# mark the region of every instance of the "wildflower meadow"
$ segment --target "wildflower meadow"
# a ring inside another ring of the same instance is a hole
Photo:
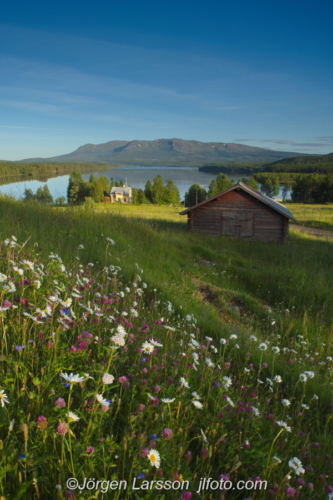
[[[85,263],[81,256],[87,242],[76,242],[77,251],[69,267],[56,252],[40,255],[37,242],[8,234],[0,245],[1,330],[0,381],[0,496],[4,499],[100,499],[197,499],[243,500],[300,498],[321,500],[333,498],[332,405],[332,347],[329,339],[313,347],[304,334],[289,335],[286,326],[291,310],[268,311],[268,327],[217,331],[209,336],[194,314],[184,314],[145,280],[145,270],[136,262],[132,280],[125,280],[120,258],[113,257],[119,241],[114,234],[102,236],[106,261]]]

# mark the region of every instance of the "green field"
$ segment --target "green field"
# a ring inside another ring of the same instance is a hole
[[[297,220],[297,224],[300,224],[305,226],[321,228],[322,229],[333,230],[333,204],[320,205],[318,204],[310,204],[306,205],[295,203],[290,204],[288,203],[286,208],[290,209]]]
[[[163,220],[173,222],[187,223],[187,217],[178,214],[185,208],[181,205],[177,206],[149,205],[136,205],[117,203],[110,204],[106,203],[104,204],[96,204],[94,209],[97,214],[115,214],[115,215],[133,218],[154,219]]]
[[[197,499],[327,498],[333,483],[332,439],[332,349],[333,293],[331,279],[333,259],[332,242],[293,233],[286,244],[270,244],[192,234],[178,207],[96,205],[94,209],[41,207],[2,198],[0,202],[1,231],[1,308],[0,461],[0,493],[7,500],[21,498]],[[65,481],[75,476],[82,486],[85,477],[103,481],[171,481],[175,490],[133,491],[133,487],[106,493],[102,484],[93,491],[69,491]],[[222,479],[267,481],[267,490],[233,491],[208,489],[196,494],[200,478]],[[312,220],[308,207],[290,206],[293,214]],[[70,373],[82,378],[64,386]],[[175,489],[184,482],[185,490]]]

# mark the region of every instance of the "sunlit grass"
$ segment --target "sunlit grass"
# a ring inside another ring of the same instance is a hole
[[[332,243],[292,234],[287,244],[268,244],[224,238],[205,237],[191,233],[187,225],[176,218],[179,209],[164,207],[126,207],[121,215],[104,206],[92,212],[81,209],[52,209],[1,199],[0,204],[1,230],[1,259],[2,287],[0,388],[10,401],[0,406],[1,459],[0,493],[7,498],[67,498],[66,479],[76,476],[83,485],[84,477],[132,481],[139,476],[151,480],[188,480],[192,498],[223,498],[221,491],[203,491],[200,497],[195,494],[200,476],[215,478],[229,474],[233,481],[259,477],[268,481],[268,491],[227,492],[225,499],[251,498],[265,500],[275,491],[275,498],[320,498],[327,499],[333,471],[330,455],[332,447],[332,349],[333,295],[330,276],[333,263]],[[115,499],[157,498],[158,490],[133,492],[132,488],[111,493]],[[126,330],[125,342],[116,352],[109,348],[120,324]],[[67,388],[60,372],[86,377],[84,381]],[[153,467],[145,454],[155,448],[161,456],[160,468]],[[79,498],[110,498],[100,490],[82,493]],[[294,457],[299,458],[305,471],[298,474],[288,463]],[[98,393],[113,403],[106,412],[97,398]],[[144,342],[157,341],[151,354],[142,351]],[[183,492],[165,491],[165,499],[181,498]],[[116,378],[110,385],[103,383],[105,372]],[[67,411],[72,411],[81,419],[70,423]],[[14,293],[2,288],[11,282],[17,287]],[[194,405],[193,390],[200,396],[198,408]],[[162,398],[175,398],[175,404],[163,403]]]
[[[138,205],[119,203],[104,203],[95,205],[95,211],[99,213],[107,213],[120,215],[128,217],[135,217],[147,219],[152,219],[167,220],[176,222],[187,223],[187,217],[178,215],[180,211],[184,210],[184,206],[180,205],[175,207],[173,206],[144,205]]]
[[[324,229],[333,230],[333,204],[318,205],[316,204],[299,204],[289,203],[285,205],[290,210],[297,220],[297,224]]]

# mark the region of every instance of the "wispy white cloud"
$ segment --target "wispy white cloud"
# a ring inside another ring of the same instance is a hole
[[[261,140],[261,142],[264,142],[274,144],[278,144],[292,146],[303,147],[320,148],[323,146],[329,146],[333,144],[333,136],[324,136],[320,138],[319,137],[317,142],[299,142],[288,140],[279,140],[269,139]]]
[[[253,142],[256,140],[252,138],[241,138],[239,139],[232,139],[236,142]]]

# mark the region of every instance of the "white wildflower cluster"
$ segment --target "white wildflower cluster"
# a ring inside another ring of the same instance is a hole
[[[180,377],[180,385],[185,388],[189,388],[190,387],[188,383],[184,377]]]
[[[299,475],[304,473],[305,471],[300,460],[296,457],[295,457],[288,461],[288,463],[289,467],[295,471],[296,475]]]
[[[105,373],[102,378],[102,380],[103,384],[108,385],[112,384],[114,381],[115,377],[112,375],[108,373]]]
[[[292,431],[291,427],[287,425],[284,421],[276,421],[276,424],[280,426],[281,427],[283,427],[286,431],[290,432]]]
[[[52,252],[51,252],[49,256],[49,259],[53,260],[57,260],[58,262],[62,264],[63,261],[62,260],[59,256],[59,255]]]
[[[259,344],[259,349],[263,351],[265,351],[269,348],[268,347],[267,343],[264,342]]]
[[[8,281],[8,282],[3,285],[2,288],[4,292],[11,293],[15,293],[16,291],[16,287],[13,281],[9,280]]]
[[[110,338],[111,342],[112,342],[118,346],[124,346],[125,344],[125,338],[127,335],[127,334],[123,326],[119,325],[117,327],[117,333]]]
[[[205,362],[207,366],[207,367],[212,368],[214,368],[215,365],[214,364],[210,358],[205,358]]]
[[[4,245],[10,248],[13,248],[21,246],[17,243],[17,239],[16,237],[12,235],[11,238],[9,238],[4,241]]]
[[[251,407],[251,408],[254,415],[259,417],[260,416],[260,412],[258,408],[254,406]]]

